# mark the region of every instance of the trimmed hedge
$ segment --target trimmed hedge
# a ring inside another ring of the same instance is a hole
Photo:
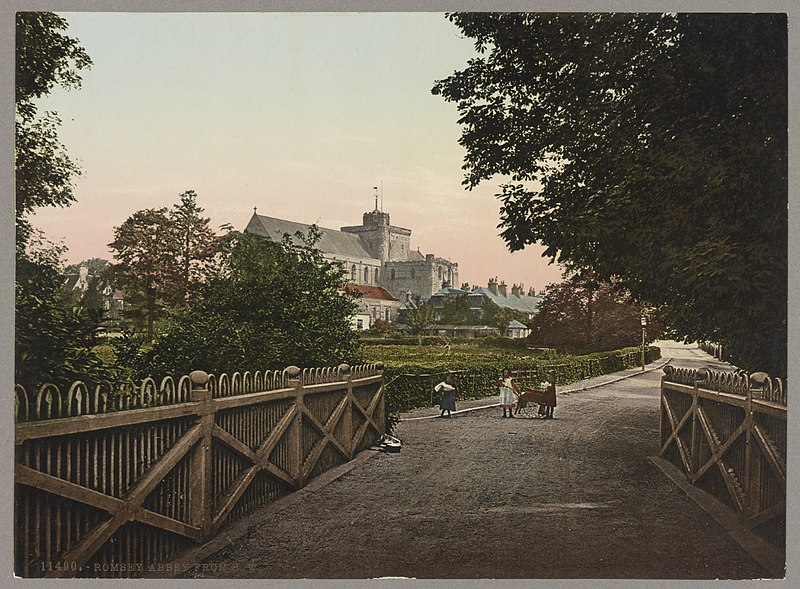
[[[509,351],[483,349],[472,346],[454,346],[451,353],[435,356],[431,350],[415,350],[406,346],[376,346],[368,351],[369,361],[383,362],[385,369],[385,399],[387,431],[391,431],[399,419],[399,414],[416,408],[438,406],[439,396],[432,388],[448,374],[454,375],[459,383],[463,399],[485,398],[497,394],[497,382],[504,368],[511,369],[522,386],[529,387],[537,386],[550,374],[554,374],[557,386],[635,367],[641,365],[641,348],[634,347],[579,356],[540,357],[515,355]],[[661,357],[660,348],[651,345],[646,351],[646,362],[650,363]]]

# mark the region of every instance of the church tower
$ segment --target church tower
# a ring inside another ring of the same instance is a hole
[[[341,231],[358,235],[371,255],[383,262],[392,261],[405,261],[409,259],[410,240],[411,230],[390,225],[390,214],[378,209],[376,196],[376,206],[374,210],[363,214],[361,226],[341,227]]]

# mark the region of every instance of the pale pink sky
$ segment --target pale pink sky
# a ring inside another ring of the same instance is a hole
[[[65,209],[42,209],[31,219],[51,240],[65,242],[69,263],[92,257],[111,257],[106,245],[113,239],[113,229],[138,209],[173,205],[182,191],[193,189],[215,228],[226,223],[243,230],[256,206],[261,214],[333,228],[360,223],[362,213],[374,208],[373,187],[383,182],[383,204],[393,224],[412,229],[412,247],[458,262],[461,281],[485,285],[489,277],[540,289],[560,280],[561,270],[541,257],[538,246],[511,255],[498,235],[499,203],[494,197],[499,180],[489,181],[469,193],[461,186],[464,149],[457,144],[460,134],[455,106],[429,93],[434,81],[460,69],[474,53],[472,45],[443,15],[430,13],[301,14],[184,14],[66,13],[70,35],[77,37],[95,62],[78,91],[55,91],[40,103],[40,109],[56,110],[64,121],[60,135],[71,156],[79,161],[85,173],[76,183],[77,204]]]

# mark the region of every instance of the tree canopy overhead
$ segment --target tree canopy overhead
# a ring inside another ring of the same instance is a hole
[[[474,42],[478,54],[465,69],[437,82],[432,91],[457,105],[463,127],[460,143],[466,148],[464,185],[471,188],[498,175],[505,178],[499,195],[502,236],[512,251],[537,242],[544,244],[547,255],[577,271],[588,270],[629,290],[637,299],[661,309],[678,336],[727,344],[740,366],[786,375],[788,149],[787,70],[787,17],[780,14],[540,14],[457,13],[448,16]]]
[[[72,178],[80,174],[80,169],[68,156],[58,137],[57,130],[61,122],[56,113],[46,112],[42,115],[38,114],[35,100],[47,94],[58,84],[65,89],[80,88],[81,79],[78,70],[91,67],[91,59],[77,40],[61,33],[68,28],[66,20],[50,12],[19,12],[16,16],[15,121],[16,215],[21,241],[25,241],[31,230],[23,218],[35,208],[43,206],[67,206],[75,200],[72,190]]]

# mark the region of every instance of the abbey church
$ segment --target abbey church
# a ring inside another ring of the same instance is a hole
[[[316,246],[327,259],[343,263],[352,285],[374,286],[384,288],[398,301],[405,301],[412,297],[426,301],[444,286],[458,285],[458,264],[431,254],[424,255],[417,250],[412,250],[410,242],[411,230],[391,225],[389,214],[380,210],[376,207],[374,211],[363,213],[362,225],[343,227],[339,230],[318,227],[322,235]],[[278,241],[286,234],[293,236],[298,230],[306,234],[310,225],[260,215],[255,211],[244,231],[259,235]]]

